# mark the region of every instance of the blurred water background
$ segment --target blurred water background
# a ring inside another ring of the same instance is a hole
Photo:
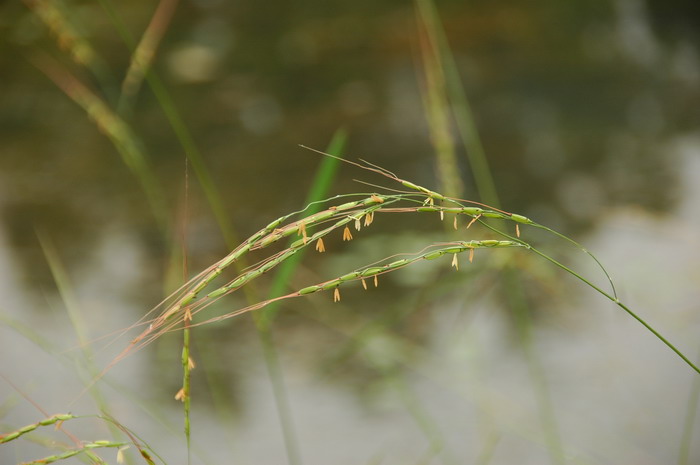
[[[445,262],[423,264],[388,275],[371,294],[348,288],[338,305],[325,293],[283,305],[272,329],[293,425],[285,440],[260,341],[250,314],[194,330],[193,464],[297,464],[488,464],[667,464],[700,462],[700,428],[682,440],[694,418],[691,389],[699,376],[634,320],[580,282],[517,250],[482,251],[456,274]],[[146,81],[127,98],[119,90],[131,57],[124,36],[140,37],[156,10],[175,2],[41,1],[0,3],[0,294],[0,424],[5,432],[45,417],[28,399],[49,412],[97,413],[99,409],[83,390],[93,365],[102,369],[129,338],[106,348],[100,337],[133,324],[168,293],[179,280],[173,243],[185,234],[190,276],[227,253],[226,239],[192,167],[185,168],[182,132],[175,132],[157,94]],[[700,201],[700,2],[691,1],[469,1],[436,2],[503,207],[569,234],[596,254],[609,269],[621,298],[695,360],[700,349],[700,247],[697,206]],[[346,156],[365,158],[421,185],[440,188],[425,101],[426,92],[416,11],[411,1],[265,1],[181,0],[167,25],[153,65],[183,120],[220,196],[231,234],[243,239],[282,214],[301,208],[322,157],[297,145],[325,148],[338,127],[347,130]],[[111,413],[145,440],[171,464],[187,463],[180,403],[172,399],[180,384],[181,335],[173,333],[122,361],[99,384]],[[415,252],[447,235],[437,217],[382,218],[348,245],[335,238],[325,255],[309,255],[288,285],[294,290],[396,252]],[[96,122],[101,110],[93,106],[93,119],[64,92],[79,89],[78,81],[101,97],[128,123],[153,172],[165,215],[155,215],[147,193]],[[605,280],[590,258],[562,242],[524,228],[522,233],[604,286]],[[0,463],[18,463],[51,454],[28,440],[0,446]],[[391,183],[342,165],[330,194],[368,190],[352,179]],[[479,199],[470,163],[451,125],[464,198]],[[78,437],[95,440],[110,436],[102,422],[86,419],[65,424]],[[245,306],[243,298],[231,297],[217,311]],[[459,231],[469,240],[484,231]],[[90,363],[80,346],[96,351]],[[103,456],[113,464],[115,451]]]

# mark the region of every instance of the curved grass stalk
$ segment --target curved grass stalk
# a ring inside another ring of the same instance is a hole
[[[531,225],[551,232],[582,248],[578,243],[521,215],[485,206],[466,206],[461,202],[472,202],[449,198],[426,188],[398,178],[388,171],[369,165],[357,165],[395,180],[419,193],[417,198],[413,193],[382,194],[371,194],[360,200],[350,201],[283,225],[290,218],[298,212],[281,217],[256,233],[228,255],[210,267],[183,288],[178,300],[149,322],[149,326],[109,365],[107,369],[134,349],[142,347],[166,332],[180,329],[186,315],[198,313],[222,297],[239,289],[296,254],[300,250],[321,239],[333,231],[344,226],[344,239],[350,238],[348,223],[373,218],[375,213],[403,213],[438,212],[442,218],[445,213],[470,216],[472,220],[468,228],[475,220],[507,240],[490,239],[452,242],[432,245],[410,258],[403,258],[383,265],[361,268],[324,282],[303,288],[296,292],[264,300],[221,316],[208,319],[191,326],[211,323],[262,308],[274,302],[327,290],[334,290],[334,300],[340,300],[339,287],[347,282],[362,280],[399,269],[424,259],[428,260],[435,259],[447,254],[453,254],[453,266],[457,266],[456,255],[468,251],[471,259],[476,248],[523,247],[539,255],[583,282],[619,306],[671,349],[694,370],[700,374],[700,369],[688,359],[685,355],[648,323],[618,299],[615,294],[608,293],[578,273],[518,237],[514,237],[484,222],[481,218],[492,218],[512,221],[518,224]],[[223,270],[249,251],[262,249],[296,233],[302,237],[285,249],[270,256],[244,271],[231,281],[200,298],[201,292],[213,282]],[[456,207],[446,207],[435,205],[435,200],[450,202]],[[598,260],[584,249],[599,265],[612,285],[612,280]],[[325,225],[331,221],[331,225],[312,233],[310,229]],[[413,205],[407,206],[394,205],[402,201]]]

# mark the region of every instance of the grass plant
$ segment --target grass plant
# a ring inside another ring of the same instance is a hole
[[[700,370],[685,354],[618,298],[612,279],[596,257],[572,239],[519,214],[503,211],[455,64],[431,1],[417,0],[416,7],[420,22],[420,45],[425,83],[424,101],[437,160],[440,188],[433,190],[401,178],[386,169],[365,161],[355,162],[340,158],[347,136],[339,130],[324,154],[323,161],[302,209],[279,217],[240,242],[223,200],[193,139],[167,90],[151,66],[178,1],[162,0],[139,42],[132,37],[109,0],[99,0],[133,55],[117,100],[112,96],[113,80],[105,70],[98,52],[58,8],[48,1],[26,1],[41,18],[77,66],[86,68],[102,86],[101,93],[89,88],[80,78],[56,61],[39,55],[33,62],[94,121],[97,127],[109,138],[141,186],[167,244],[175,244],[168,227],[171,212],[157,178],[149,164],[146,147],[128,119],[144,79],[156,96],[198,179],[230,252],[183,284],[137,322],[119,332],[116,341],[127,335],[132,339],[101,372],[92,366],[87,390],[125,358],[170,333],[182,331],[182,387],[175,397],[184,403],[184,434],[188,455],[191,449],[191,424],[194,333],[198,328],[253,312],[283,432],[289,464],[303,464],[284,384],[283,374],[273,336],[273,323],[283,301],[324,293],[328,301],[344,302],[343,291],[352,285],[371,292],[383,276],[426,261],[441,260],[445,268],[462,271],[483,253],[526,253],[542,259],[585,284],[634,318],[699,374]],[[304,254],[330,252],[329,237],[334,234],[341,244],[357,239],[379,218],[398,215],[431,216],[448,230],[446,241],[426,243],[422,250],[386,257],[327,279],[296,288],[290,287],[291,278],[297,274]],[[506,266],[504,283],[517,319],[522,344],[537,394],[552,462],[563,462],[564,456],[542,368],[532,345],[530,313],[517,272]],[[144,441],[106,414],[109,410],[95,390],[98,407],[106,413],[95,417],[113,427],[113,436],[124,435],[128,440],[81,441],[73,437],[73,446],[27,464],[52,463],[83,455],[89,463],[106,463],[96,452],[106,448],[134,447],[146,464],[164,463]],[[460,462],[446,444],[440,429],[392,365],[380,370],[396,391],[429,443],[424,463],[439,455],[446,464]],[[546,252],[528,239],[529,228],[541,229],[587,253],[597,264],[609,284],[609,291]],[[371,191],[328,196],[340,163],[350,164],[394,183]],[[41,242],[82,347],[90,346],[66,272],[48,238],[42,235]],[[461,141],[466,150],[480,201],[460,199],[465,188],[458,173],[457,150],[451,127],[453,119]],[[24,438],[47,426],[58,427],[86,416],[57,414],[0,435],[0,445]],[[245,294],[247,305],[217,315],[217,304],[234,293]],[[488,463],[498,444],[500,432],[490,431],[476,463]],[[687,464],[694,416],[688,414],[678,464]],[[351,342],[361,344],[366,334],[382,330],[383,321],[357,333]],[[696,411],[700,389],[696,376],[690,400],[691,412]],[[276,272],[266,294],[256,286],[261,277]],[[472,239],[463,237],[476,231],[475,225],[481,226]],[[401,309],[398,319],[411,310]],[[181,253],[186,264],[187,250]],[[85,359],[92,359],[86,348]]]

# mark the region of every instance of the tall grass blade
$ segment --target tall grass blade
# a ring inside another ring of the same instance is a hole
[[[340,165],[339,159],[324,156],[318,168],[303,205],[311,205],[306,211],[307,215],[312,215],[320,211],[321,207],[318,202],[326,197],[335,177]],[[304,250],[290,258],[281,265],[276,274],[267,297],[274,298],[282,295],[284,291],[288,289],[290,280],[304,256]],[[333,136],[326,150],[331,155],[340,155],[347,141],[347,132],[343,129],[338,129]],[[259,323],[264,328],[269,326],[277,313],[277,305],[274,304],[259,314]]]
[[[439,57],[445,81],[446,92],[449,99],[459,135],[465,148],[479,196],[481,201],[498,208],[500,203],[498,194],[488,162],[459,73],[454,57],[450,50],[449,45],[435,6],[432,0],[415,0],[420,17],[425,26],[426,32],[430,38],[429,43],[433,48],[433,54]]]
[[[450,107],[446,94],[444,74],[440,56],[430,30],[430,24],[425,21],[425,17],[419,16],[419,27],[418,34],[424,75],[423,100],[432,142],[435,150],[438,177],[442,191],[446,196],[458,198],[462,196],[463,186],[460,176],[452,130]]]
[[[108,137],[119,153],[124,163],[139,181],[151,209],[163,234],[167,237],[167,225],[168,209],[159,183],[148,163],[143,144],[136,135],[132,129],[124,120],[111,110],[107,103],[99,97],[67,70],[44,55],[34,59],[34,64],[56,84],[68,97],[85,110],[90,119],[94,121],[98,128]]]
[[[150,68],[161,41],[171,21],[178,4],[178,0],[161,0],[139,42],[132,54],[129,67],[122,83],[122,90],[117,109],[119,113],[123,114],[131,109],[134,100],[140,88],[146,74]]]

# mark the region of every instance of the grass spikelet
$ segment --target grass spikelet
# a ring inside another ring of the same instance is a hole
[[[343,233],[342,240],[345,241],[350,241],[354,238],[353,237],[350,230],[348,226],[345,226]]]
[[[341,299],[340,292],[338,287],[335,287],[333,295],[333,301],[335,302],[339,302]]]

